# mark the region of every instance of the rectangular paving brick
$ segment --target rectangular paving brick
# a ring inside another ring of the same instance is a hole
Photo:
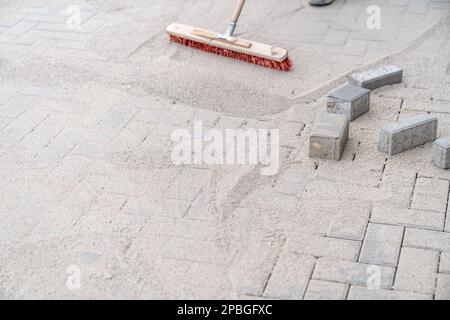
[[[4,105],[0,107],[0,116],[7,118],[15,118],[24,112],[32,107],[36,100],[36,97],[21,95],[17,95],[12,98]]]
[[[441,273],[450,273],[450,252],[442,252],[440,256],[439,271]]]
[[[311,279],[309,283],[306,294],[304,298],[306,300],[345,300],[348,288],[348,285],[340,283],[318,280]]]
[[[429,142],[433,142],[436,138],[438,121],[436,117],[426,114],[415,116],[401,120],[400,121],[388,124],[381,129],[378,147],[379,150],[390,155],[394,155]]]
[[[262,241],[252,240],[254,241],[249,241],[248,246],[243,246],[242,250],[231,267],[230,274],[230,278],[239,293],[243,294],[262,295],[265,286],[273,269],[281,249],[282,243],[278,241]]]
[[[384,66],[366,71],[361,72],[350,75],[349,79],[351,84],[372,90],[376,89],[382,86],[389,85],[402,82],[402,77],[403,73],[402,69],[396,66],[390,65],[384,65]]]
[[[2,34],[4,35],[9,36],[19,36],[34,28],[37,24],[36,22],[24,21],[20,21],[20,22],[11,27],[6,31]]]
[[[443,169],[447,169],[450,168],[450,136],[448,137],[439,139],[435,141],[433,145],[432,158],[433,164],[439,168]]]
[[[371,221],[375,223],[380,223],[398,225],[406,227],[415,227],[427,229],[441,230],[443,229],[445,216],[443,214],[435,212],[412,210],[390,206],[375,206],[372,212]]]
[[[346,115],[327,113],[321,113],[317,119],[310,137],[309,156],[313,158],[318,158],[336,160],[340,160],[341,156],[343,152],[348,138],[349,130],[349,121]]]
[[[435,251],[412,248],[403,247],[401,251],[397,272],[394,285],[394,289],[399,290],[410,291],[429,294],[433,294],[435,290],[436,277],[437,273],[439,253]]]
[[[450,251],[450,233],[446,232],[441,232],[437,231],[408,228],[405,230],[404,244],[402,245],[407,246],[414,247],[432,250],[441,251]]]
[[[30,110],[22,114],[7,126],[0,132],[0,144],[12,146],[18,142],[29,133],[41,122],[48,116],[44,113],[39,111],[33,112],[35,110]]]
[[[372,273],[370,272],[372,265],[362,263],[339,260],[324,258],[319,258],[316,265],[313,275],[313,278],[322,280],[333,281],[351,284],[366,286],[370,280]],[[378,266],[380,271],[380,286],[383,288],[390,288],[393,283],[395,268],[384,266]]]
[[[38,31],[32,30],[27,32],[18,38],[13,42],[16,44],[27,45],[31,45],[46,35],[46,32],[42,31]]]
[[[369,111],[370,103],[370,90],[348,84],[336,89],[328,94],[327,108],[327,112],[343,114],[347,115],[350,120],[351,121],[355,119],[365,113]]]
[[[432,211],[434,212],[445,213],[447,208],[447,202],[449,190],[449,182],[446,180],[435,179],[429,178],[424,178],[418,177],[414,189],[414,193],[411,205],[412,209]]]
[[[313,271],[315,260],[313,257],[304,255],[298,255],[287,252],[283,253],[278,260],[268,282],[264,295],[270,297],[284,299],[302,299],[304,295],[310,278]]]
[[[450,300],[450,275],[448,274],[439,274],[437,277],[437,285],[435,295],[435,300]]]
[[[371,209],[370,205],[352,205],[352,210],[344,210],[335,216],[332,221],[329,228],[327,235],[331,237],[353,240],[362,241],[363,239],[366,228],[369,218]]]
[[[434,297],[430,294],[425,294],[403,291],[394,290],[378,289],[370,289],[366,287],[356,286],[351,286],[349,291],[348,300],[430,300]]]
[[[7,27],[11,27],[18,23],[25,18],[26,15],[25,14],[16,12],[9,15],[5,16],[0,19],[0,26]]]
[[[285,249],[296,254],[305,254],[317,257],[327,257],[348,260],[356,260],[360,249],[360,242],[356,241],[318,236],[305,234],[305,235],[290,239],[286,241]]]
[[[396,266],[403,236],[403,227],[369,223],[362,247],[359,261],[361,262],[384,265]]]

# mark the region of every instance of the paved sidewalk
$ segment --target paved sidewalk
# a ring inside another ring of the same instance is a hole
[[[330,8],[310,8],[305,1],[249,1],[239,29],[241,36],[289,48],[296,67],[291,73],[281,73],[186,49],[169,43],[163,29],[172,20],[220,31],[233,6],[225,1],[59,1],[38,0],[18,1],[0,0],[0,220],[0,298],[146,298],[403,299],[450,299],[450,235],[448,205],[450,173],[431,166],[431,143],[389,158],[375,149],[381,125],[416,113],[430,112],[439,118],[438,137],[450,135],[450,0],[406,0],[336,1]],[[325,93],[345,81],[345,73],[388,62],[401,66],[405,71],[403,83],[373,91],[371,112],[352,122],[349,142],[340,163],[307,158],[308,137],[317,113],[325,109]],[[258,165],[174,165],[171,159],[171,133],[178,128],[192,129],[194,121],[202,121],[205,128],[280,128],[281,164],[278,176],[262,177]],[[381,30],[368,30],[366,7],[373,5],[381,7]]]

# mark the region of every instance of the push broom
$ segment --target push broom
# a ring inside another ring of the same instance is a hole
[[[276,47],[269,45],[234,37],[234,31],[246,0],[239,0],[233,16],[224,34],[213,32],[194,27],[176,23],[170,24],[167,28],[167,32],[170,36],[170,40],[177,43],[197,49],[231,58],[282,71],[289,71],[293,65],[286,49]]]

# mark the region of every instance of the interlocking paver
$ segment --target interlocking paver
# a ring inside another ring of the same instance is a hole
[[[396,266],[403,236],[403,227],[385,225],[379,224],[369,223],[361,250],[359,261],[361,262],[385,265]]]
[[[348,285],[340,283],[325,281],[311,279],[309,283],[305,297],[304,296],[305,300],[345,300],[348,289]]]
[[[371,217],[371,222],[379,223],[397,225],[408,227],[413,227],[437,230],[443,230],[445,217],[442,213],[417,210],[412,210],[391,206],[380,205],[375,207],[374,208]]]
[[[424,294],[406,291],[393,290],[379,289],[373,289],[357,286],[351,286],[349,292],[348,299],[351,300],[432,300],[433,296],[430,294]]]
[[[346,260],[356,260],[360,247],[360,243],[356,241],[310,235],[304,235],[288,240],[286,243],[286,250],[290,251],[295,254],[306,254],[318,257],[328,257]]]
[[[439,274],[437,277],[437,285],[436,289],[435,298],[437,300],[450,300],[450,275],[444,274]]]
[[[230,276],[239,293],[262,295],[265,286],[278,257],[281,246],[280,242],[264,241],[251,241],[247,247],[242,247],[243,251],[239,253],[237,259],[233,264],[230,271]]]
[[[432,250],[446,251],[450,251],[450,233],[427,230],[415,229],[411,228],[407,228],[405,232],[404,245],[414,247]]]
[[[395,279],[394,288],[400,290],[411,291],[420,293],[433,294],[435,290],[436,276],[438,265],[438,260],[439,256],[438,252],[434,251],[419,249],[403,247],[401,251],[398,268]]]
[[[303,297],[314,267],[315,260],[313,257],[301,255],[288,254],[284,255],[282,254],[278,260],[272,273],[264,293],[264,295],[271,297],[283,299],[302,299]]]
[[[323,258],[319,258],[317,261],[316,266],[314,270],[313,277],[315,279],[340,282],[350,284],[362,285],[367,286],[371,276],[370,270],[372,265],[368,264]],[[380,274],[380,286],[383,288],[390,288],[393,283],[395,268],[384,266],[379,266]]]
[[[416,182],[411,208],[419,210],[424,210],[445,213],[447,206],[447,202],[449,190],[449,183],[447,180],[443,180],[426,178],[421,178],[419,177]]]
[[[450,180],[448,172],[432,167],[429,154],[430,144],[390,159],[375,150],[380,126],[420,112],[433,112],[439,120],[439,136],[449,135],[448,78],[448,1],[371,0],[360,3],[337,1],[325,8],[305,7],[294,1],[276,5],[266,0],[247,13],[243,34],[258,29],[269,44],[274,38],[289,49],[296,67],[289,73],[281,74],[210,55],[203,55],[169,43],[163,33],[171,8],[164,2],[133,1],[133,7],[114,8],[110,3],[79,3],[81,11],[81,30],[74,27],[72,4],[43,0],[0,6],[0,214],[1,260],[2,298],[152,298],[156,299],[237,298],[376,299],[432,299],[430,275],[437,275],[435,299],[447,298],[450,215],[446,213],[445,183]],[[175,128],[191,130],[196,120],[202,120],[205,128],[271,128],[280,129],[280,174],[261,178],[252,166],[174,165],[170,158],[170,135]],[[345,82],[343,75],[379,66],[375,62],[384,57],[405,69],[405,83],[373,90],[371,111],[353,123],[346,151],[339,164],[307,158],[308,144],[314,117],[326,106],[324,95]],[[179,19],[188,21],[200,13],[212,22],[217,21],[225,6],[221,1],[209,7],[196,0],[194,11],[181,9]],[[83,269],[83,290],[67,290],[65,267],[75,263]],[[367,5],[379,5],[382,9],[382,30],[366,29]],[[397,275],[394,266],[399,230],[406,229],[403,251],[411,253],[401,260]],[[405,264],[420,259],[428,265],[405,276]],[[270,26],[259,22],[268,13],[275,18]],[[427,190],[420,179],[439,181]],[[381,277],[381,289],[371,289],[376,283],[377,269]],[[437,255],[441,257],[433,272],[429,266]],[[407,289],[392,288],[394,279]],[[416,38],[428,29],[426,37]]]

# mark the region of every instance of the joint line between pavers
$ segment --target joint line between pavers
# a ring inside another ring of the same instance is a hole
[[[315,270],[318,258],[315,257],[314,260],[313,266],[308,278],[308,282],[306,286],[302,296],[302,300],[304,300],[307,292]]]
[[[416,185],[419,175],[416,171],[415,176],[415,177],[412,190],[410,195],[410,199],[408,209],[411,209],[414,196]]]
[[[447,199],[446,208],[444,214],[445,218],[444,216],[444,226],[443,230],[445,233],[445,231],[448,226],[447,227],[448,220],[447,222],[448,214],[449,207],[450,195],[450,189],[448,190]]]
[[[439,267],[440,267],[442,251],[439,251],[438,254],[438,258],[437,269],[435,270],[436,274],[436,276],[434,280],[434,290],[432,295],[432,299],[435,300],[435,297],[437,288],[438,276],[437,276],[439,272]]]
[[[394,289],[396,277],[397,275],[400,258],[403,246],[405,236],[406,232],[406,227],[403,227],[402,237],[398,255],[397,260],[393,277],[393,280],[392,285]]]
[[[400,113],[401,114],[404,102],[404,98],[401,98],[401,99],[400,105],[397,115],[396,119],[397,123],[400,117]]]
[[[361,253],[362,251],[363,244],[365,240],[366,237],[369,224],[370,223],[373,210],[373,203],[370,204],[369,216],[365,227],[363,237],[360,246],[357,258],[357,260],[355,261],[359,262]],[[361,263],[363,263],[362,261]]]
[[[278,262],[283,251],[284,247],[286,243],[286,239],[283,239],[283,242],[277,255],[275,260],[273,264],[270,272],[264,284],[261,294],[262,295],[264,296],[264,292],[265,292],[272,275]]]

